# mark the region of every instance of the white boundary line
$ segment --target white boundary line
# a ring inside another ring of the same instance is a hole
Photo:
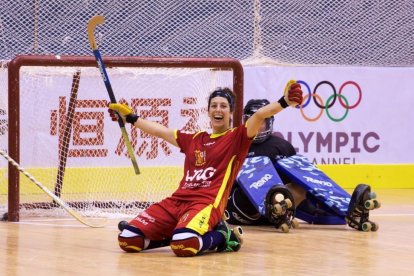
[[[11,222],[9,223],[18,224],[30,225],[45,226],[62,227],[85,228],[90,228],[86,226],[78,223],[74,224],[57,224],[52,222],[56,222],[63,221],[71,222],[75,222],[77,221],[71,218],[43,218],[41,219],[26,220],[22,221],[16,222]],[[413,217],[414,213],[391,213],[387,214],[374,214],[369,217]],[[117,219],[112,219],[115,221],[115,225],[118,221],[123,220],[129,220],[130,218],[124,219],[126,218],[121,218]],[[116,225],[113,226],[109,225],[108,225],[103,228],[117,229]],[[306,222],[303,223],[306,224]],[[330,225],[325,225],[328,226]]]
[[[39,220],[29,221],[9,222],[9,223],[18,224],[29,225],[40,226],[44,226],[63,227],[84,228],[90,228],[88,226],[76,223],[77,224],[57,224],[52,222],[61,221],[76,222],[76,220],[63,220],[57,219],[55,220],[43,221]],[[115,226],[111,226],[107,225],[101,228],[110,228],[117,229],[117,227]]]
[[[399,217],[410,216],[414,216],[414,213],[407,213],[395,214],[389,213],[391,214],[373,214],[369,216],[372,217],[379,217],[383,216],[390,217]]]

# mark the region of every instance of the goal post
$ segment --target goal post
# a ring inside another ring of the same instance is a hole
[[[130,216],[172,193],[182,175],[183,157],[179,151],[139,130],[128,127],[132,144],[142,171],[142,175],[135,175],[119,130],[114,127],[106,111],[107,97],[95,59],[87,56],[28,55],[16,57],[8,63],[8,154],[51,190],[58,190],[61,199],[87,216]],[[207,105],[208,94],[216,88],[224,86],[232,88],[236,96],[236,105],[232,121],[235,127],[241,123],[243,104],[243,68],[238,60],[230,58],[164,57],[143,57],[109,56],[103,58],[112,83],[120,102],[128,103],[142,117],[157,121],[169,127],[189,131],[208,130]],[[8,221],[19,221],[22,211],[42,216],[49,212],[53,215],[59,213],[55,204],[31,188],[29,183],[19,176],[19,171],[9,163],[8,170]],[[75,71],[80,73],[75,103],[69,108]],[[62,137],[69,139],[71,143],[62,143]],[[66,154],[65,163],[61,161],[62,153]],[[73,131],[64,135],[65,128]],[[63,187],[55,187],[59,182]],[[62,144],[69,148],[62,149]]]

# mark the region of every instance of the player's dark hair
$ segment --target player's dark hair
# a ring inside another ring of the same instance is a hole
[[[231,89],[227,88],[218,88],[212,92],[209,97],[208,102],[208,111],[210,108],[210,104],[212,99],[216,97],[223,97],[227,99],[229,103],[230,107],[230,111],[233,112],[235,103],[235,97]]]

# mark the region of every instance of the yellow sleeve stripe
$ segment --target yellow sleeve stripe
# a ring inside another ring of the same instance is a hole
[[[221,201],[225,188],[227,187],[228,181],[229,178],[232,170],[232,166],[236,155],[234,155],[231,159],[227,168],[226,171],[223,181],[219,190],[218,194],[214,203],[214,208],[217,208],[219,205]]]
[[[177,128],[175,131],[174,129],[174,137],[176,141],[178,137],[177,132],[178,134],[178,132]]]
[[[193,139],[198,135],[204,131],[200,131],[196,133],[193,137]]]

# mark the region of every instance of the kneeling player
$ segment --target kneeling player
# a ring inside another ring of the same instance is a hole
[[[203,131],[191,133],[170,129],[161,124],[140,118],[129,106],[115,103],[108,105],[114,120],[118,119],[114,112],[121,116],[123,123],[127,122],[151,135],[156,136],[177,147],[185,154],[184,173],[178,187],[172,195],[157,203],[152,204],[135,218],[126,224],[121,225],[121,232],[118,236],[119,245],[126,252],[136,252],[169,244],[174,254],[181,257],[196,256],[208,250],[227,251],[238,251],[241,246],[241,228],[230,229],[222,219],[226,203],[237,173],[240,169],[250,146],[265,118],[272,116],[289,106],[294,106],[302,102],[302,93],[299,83],[289,83],[284,94],[278,101],[263,107],[250,117],[247,123],[237,127],[231,128],[230,124],[235,106],[235,99],[231,90],[227,88],[218,88],[210,94],[207,108],[213,133]]]

